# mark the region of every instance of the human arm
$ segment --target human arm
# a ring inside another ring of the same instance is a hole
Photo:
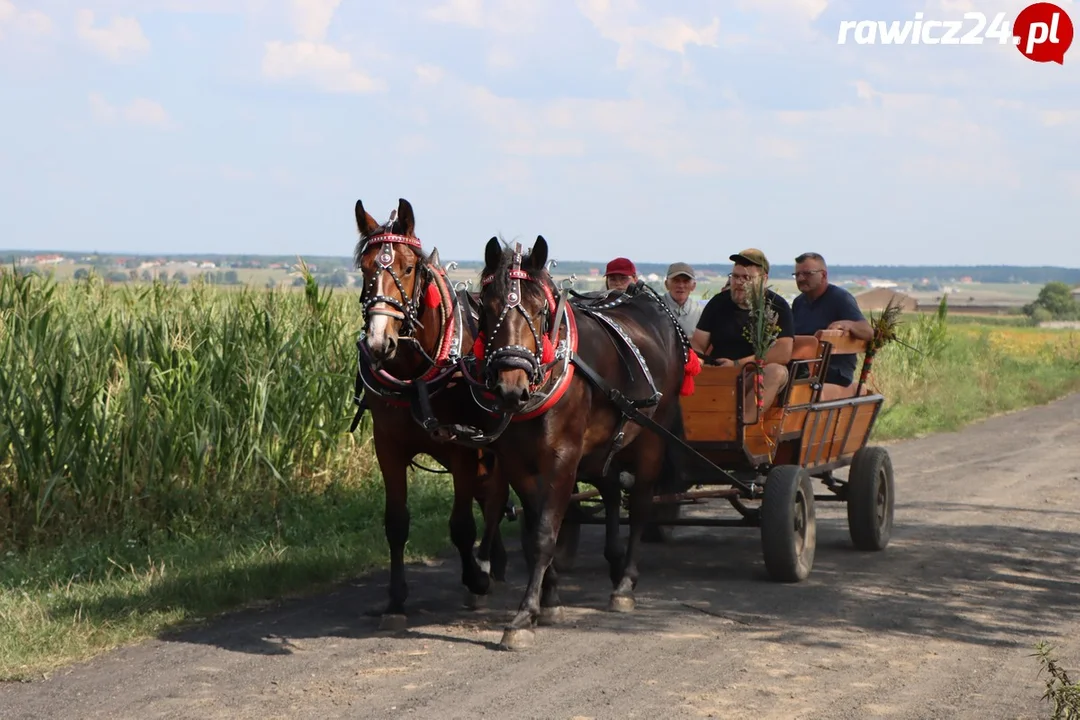
[[[830,324],[827,329],[844,331],[861,340],[870,340],[873,336],[873,331],[868,321],[864,320],[857,321],[847,320],[838,320]]]
[[[873,330],[870,324],[865,318],[854,297],[850,292],[843,290],[838,310],[839,319],[829,324],[828,329],[844,331],[861,340],[870,340],[873,336]]]
[[[707,357],[710,344],[716,306],[713,297],[702,309],[698,317],[695,329],[690,339],[691,348],[703,357]]]
[[[690,340],[691,347],[700,355],[704,356],[709,345],[710,337],[710,333],[699,328],[694,330],[694,332]]]

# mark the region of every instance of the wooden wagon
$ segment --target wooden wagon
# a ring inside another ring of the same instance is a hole
[[[706,365],[695,379],[695,392],[681,399],[685,436],[686,473],[692,479],[690,490],[654,496],[654,523],[659,526],[759,526],[765,565],[771,578],[788,583],[805,579],[812,569],[816,542],[816,501],[846,502],[850,536],[857,550],[882,551],[889,542],[893,522],[894,492],[893,468],[886,448],[866,445],[885,398],[880,393],[846,391],[823,383],[830,359],[837,354],[864,353],[867,344],[839,331],[822,331],[813,336],[796,336],[789,383],[761,419],[752,403],[749,420],[743,415],[746,398],[753,398],[754,364],[738,368]],[[603,524],[603,508],[595,489],[574,494],[574,511],[568,515],[560,532],[560,565],[567,567],[575,551],[580,524]],[[718,499],[727,500],[739,513],[731,517],[689,517],[680,510]],[[847,479],[836,478],[834,471],[847,467]],[[820,481],[820,492],[815,492],[815,479]]]

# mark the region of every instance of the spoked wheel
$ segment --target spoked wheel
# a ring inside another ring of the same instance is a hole
[[[876,446],[862,447],[854,454],[848,475],[847,490],[847,509],[849,532],[855,548],[865,551],[883,551],[890,541],[894,512],[894,480],[891,459],[885,448]]]
[[[809,577],[813,564],[816,546],[816,518],[812,480],[803,467],[791,465],[775,466],[766,478],[761,508],[761,533],[764,561],[769,575],[778,582],[799,582]]]

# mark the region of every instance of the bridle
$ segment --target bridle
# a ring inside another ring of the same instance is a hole
[[[401,321],[402,325],[398,335],[404,338],[413,338],[414,329],[424,327],[419,319],[420,306],[419,297],[423,283],[419,275],[423,272],[432,273],[423,260],[422,245],[418,238],[399,234],[388,231],[384,231],[367,238],[361,251],[358,255],[362,257],[371,246],[381,246],[375,260],[376,270],[369,284],[367,281],[359,298],[366,323],[373,315],[382,315]],[[396,255],[396,245],[405,245],[415,249],[417,257],[417,275],[411,295],[406,293],[401,278],[393,267]],[[380,276],[384,272],[389,274],[398,290],[403,302],[394,297],[378,294]],[[396,210],[390,220],[385,227],[392,227],[396,216]],[[381,302],[393,309],[373,307]]]
[[[496,370],[501,367],[525,370],[529,375],[530,387],[535,388],[543,381],[546,366],[554,362],[553,345],[548,333],[539,331],[531,316],[521,305],[522,298],[520,281],[524,280],[536,283],[542,290],[546,299],[546,307],[540,313],[541,327],[545,328],[557,318],[557,306],[551,287],[545,282],[532,276],[521,269],[522,253],[520,242],[515,247],[512,264],[507,271],[509,281],[503,309],[493,328],[491,336],[484,341],[482,332],[478,337],[478,349],[482,348],[482,356],[485,360],[487,381],[489,386],[493,383]],[[491,345],[512,310],[521,313],[535,340],[534,350],[518,344],[506,345],[491,351]],[[496,277],[494,273],[483,278],[481,282],[485,288],[493,283]]]

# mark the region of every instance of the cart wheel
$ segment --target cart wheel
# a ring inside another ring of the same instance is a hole
[[[775,466],[766,477],[761,508],[761,536],[765,564],[771,578],[780,582],[797,582],[808,578],[813,565],[816,545],[816,519],[812,481],[803,467],[792,465]]]
[[[880,551],[885,549],[890,540],[894,513],[894,479],[891,459],[886,449],[878,446],[862,447],[854,454],[848,475],[847,490],[847,511],[850,536],[856,549],[866,551]]]

